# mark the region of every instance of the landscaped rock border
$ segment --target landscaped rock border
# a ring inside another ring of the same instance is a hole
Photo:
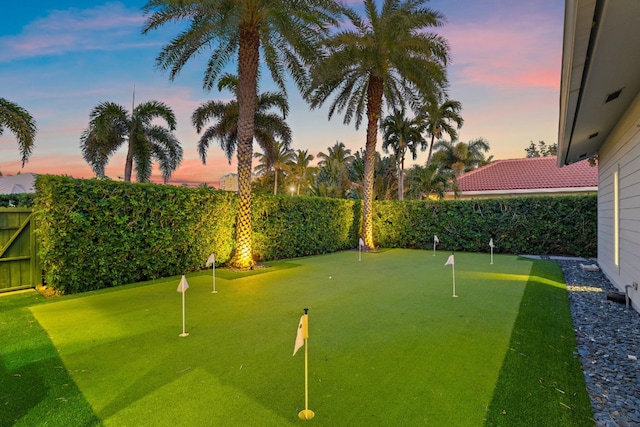
[[[640,358],[640,315],[632,308],[628,308],[623,304],[607,300],[607,292],[618,291],[601,271],[585,271],[580,266],[581,261],[573,260],[556,260],[563,271],[567,287],[577,342],[577,352],[580,359],[592,405],[597,426],[610,427],[628,427],[640,425],[640,362],[636,359]]]

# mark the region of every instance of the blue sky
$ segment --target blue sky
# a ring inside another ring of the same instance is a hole
[[[141,9],[146,1],[40,0],[13,2],[0,17],[0,96],[18,104],[30,111],[38,123],[36,146],[27,164],[22,168],[15,138],[6,129],[0,140],[0,171],[5,175],[20,172],[67,174],[76,177],[93,177],[92,171],[82,158],[79,147],[80,134],[87,127],[89,111],[100,102],[113,101],[130,109],[134,86],[137,103],[154,99],[167,103],[178,117],[177,135],[183,146],[185,157],[172,182],[203,183],[217,186],[220,176],[236,170],[235,160],[230,166],[221,150],[215,144],[209,149],[206,166],[201,164],[196,148],[198,136],[190,124],[190,115],[197,106],[209,99],[228,99],[228,94],[202,91],[202,78],[205,58],[190,62],[172,83],[167,73],[155,68],[155,58],[162,46],[178,33],[178,27],[168,27],[144,36],[140,31],[144,21]],[[436,31],[449,40],[453,62],[449,66],[450,98],[462,102],[464,123],[459,139],[465,142],[483,136],[491,145],[490,153],[497,159],[524,157],[529,142],[543,140],[549,144],[557,142],[558,106],[564,1],[544,0],[431,0],[428,6],[445,14],[448,23]],[[343,125],[341,115],[327,121],[327,107],[311,112],[294,88],[289,89],[291,112],[287,120],[293,131],[292,149],[307,149],[314,155],[339,141],[354,151],[364,147],[365,129],[355,130],[354,125]],[[110,160],[106,174],[115,179],[124,173],[124,148]],[[264,77],[261,90],[272,89]],[[423,152],[416,161],[423,164],[427,157]]]

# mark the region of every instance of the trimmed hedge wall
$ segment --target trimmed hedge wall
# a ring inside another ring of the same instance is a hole
[[[234,194],[205,188],[197,189],[149,184],[134,184],[102,180],[86,180],[64,177],[39,175],[35,182],[37,190],[34,206],[38,215],[38,235],[41,242],[41,256],[47,284],[66,293],[79,292],[185,273],[202,267],[211,252],[215,252],[217,261],[223,263],[228,260],[233,249],[233,236],[235,225],[236,198]]]
[[[254,259],[259,261],[290,258],[328,253],[356,247],[358,239],[361,211],[360,201],[330,198],[311,197],[265,196],[254,196],[253,203],[253,243]]]
[[[396,247],[428,249],[433,247],[433,236],[438,234],[441,250],[487,252],[489,240],[493,237],[496,253],[521,254],[547,254],[595,257],[597,253],[597,195],[584,196],[561,196],[463,200],[431,202],[409,201],[380,201],[375,203],[374,232],[377,243],[383,247]]]
[[[36,180],[37,191],[33,206],[37,214],[41,256],[47,284],[65,293],[79,292],[185,273],[203,268],[208,255],[215,252],[217,265],[227,263],[233,251],[237,202],[236,194],[207,188],[192,189],[154,184],[134,184],[102,180],[85,180],[66,177],[39,175]],[[570,197],[539,197],[429,202],[417,201],[379,201],[374,203],[374,236],[378,246],[432,249],[434,233],[440,237],[440,250],[471,251],[487,251],[489,238],[494,238],[497,253],[564,254],[594,257],[596,253],[597,196],[574,196]],[[277,196],[253,196],[253,250],[256,261],[271,260],[328,253],[357,247],[362,201],[328,198]]]

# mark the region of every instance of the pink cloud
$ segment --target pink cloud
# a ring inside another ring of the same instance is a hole
[[[443,34],[449,41],[451,47],[453,60],[450,68],[458,84],[488,86],[523,87],[537,87],[557,90],[559,86],[561,48],[561,36],[557,30],[542,22],[542,18],[530,17],[527,22],[482,22],[477,24],[451,25],[445,27]]]
[[[43,55],[51,55],[74,51],[95,50],[114,50],[153,45],[156,44],[148,40],[142,41],[140,34],[140,29],[145,19],[138,9],[127,9],[120,3],[108,3],[91,9],[82,9],[54,10],[47,17],[35,20],[25,27],[21,34],[0,37],[0,62]]]

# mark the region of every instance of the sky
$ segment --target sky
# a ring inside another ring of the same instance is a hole
[[[0,170],[5,176],[20,173],[60,174],[81,178],[95,177],[92,170],[82,157],[78,140],[88,124],[90,111],[101,102],[110,101],[131,109],[135,89],[135,103],[156,100],[164,102],[175,111],[178,123],[176,135],[184,150],[183,162],[173,175],[169,183],[196,186],[201,183],[217,187],[221,176],[236,171],[235,158],[230,165],[216,142],[208,149],[206,165],[202,164],[197,151],[198,135],[190,122],[191,113],[199,106],[210,99],[229,100],[229,94],[202,90],[206,53],[188,63],[174,81],[170,81],[168,73],[155,67],[155,59],[162,47],[178,34],[180,26],[168,26],[144,35],[140,32],[146,19],[141,10],[147,1],[53,0],[27,0],[12,3],[0,15],[0,96],[27,109],[37,122],[38,131],[33,152],[23,168],[15,136],[5,128],[0,140]],[[426,6],[445,14],[447,24],[433,30],[448,40],[451,50],[449,98],[461,102],[464,124],[459,133],[459,140],[466,142],[483,136],[489,143],[495,160],[526,157],[525,148],[532,142],[557,143],[564,4],[563,0],[431,0]],[[287,121],[292,130],[292,149],[308,149],[313,156],[340,141],[354,152],[364,147],[366,126],[345,125],[339,113],[328,121],[328,105],[311,111],[293,85],[288,88],[290,111]],[[125,151],[124,145],[109,161],[105,174],[115,180],[123,176]],[[259,91],[274,90],[265,73]],[[425,164],[426,152],[420,154],[414,163]],[[161,181],[157,168],[151,180]],[[349,0],[354,7],[360,2]]]

